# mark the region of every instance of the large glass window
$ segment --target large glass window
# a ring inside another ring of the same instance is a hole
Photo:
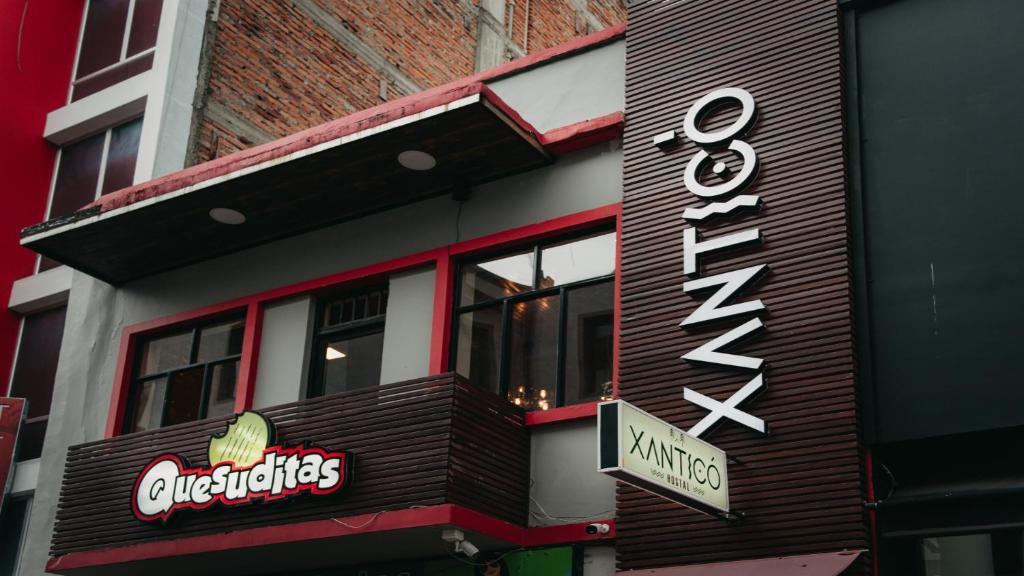
[[[65,318],[66,306],[27,316],[23,320],[22,328],[9,396],[23,398],[28,401],[28,413],[20,432],[18,460],[37,459],[41,453],[48,421],[54,383],[62,340]]]
[[[452,353],[455,370],[476,384],[505,396],[511,401],[528,409],[545,410],[554,407],[609,398],[612,392],[612,353],[614,317],[615,232],[603,232],[569,239],[539,243],[504,255],[465,262],[460,265]]]
[[[244,317],[233,317],[212,321],[146,338],[139,342],[125,430],[129,432],[141,431],[206,418],[231,414],[234,410],[235,396],[244,332]]]
[[[72,85],[72,101],[80,99],[148,70],[152,67],[154,52],[162,7],[162,0],[89,0],[82,33],[75,76]]]
[[[312,397],[380,385],[386,310],[388,293],[386,289],[372,289],[324,301],[318,307],[317,333],[314,339],[314,361],[308,395]]]
[[[136,163],[143,119],[138,118],[61,148],[56,171],[48,217],[52,219],[70,215],[101,196],[132,185],[134,180]],[[58,263],[43,257],[40,262],[40,271],[55,267]]]

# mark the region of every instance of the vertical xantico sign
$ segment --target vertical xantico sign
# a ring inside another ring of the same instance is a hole
[[[766,309],[760,300],[734,301],[738,294],[756,282],[769,268],[765,263],[704,277],[701,276],[701,261],[723,250],[760,242],[763,236],[757,227],[725,235],[712,235],[714,219],[744,210],[760,208],[759,196],[744,193],[757,176],[759,164],[757,153],[751,145],[740,139],[755,124],[757,109],[752,95],[741,88],[722,88],[711,92],[695,101],[685,116],[684,131],[687,137],[702,148],[685,167],[684,183],[688,191],[709,203],[701,207],[686,209],[682,217],[686,224],[683,231],[684,273],[691,279],[683,284],[684,292],[691,295],[709,293],[703,303],[680,323],[684,330],[709,322],[754,315]],[[734,344],[762,330],[765,326],[756,315],[729,329],[681,357],[688,361],[756,372],[755,376],[723,402],[704,395],[688,387],[684,387],[684,398],[710,412],[688,431],[694,436],[700,436],[724,418],[729,419],[763,433],[768,431],[764,421],[740,409],[739,405],[764,388],[763,359],[723,351]],[[715,131],[704,131],[700,124],[709,112],[729,103],[739,103],[739,116],[730,125]],[[710,151],[726,151],[734,153],[742,159],[742,167],[734,174],[723,161],[713,161]],[[712,175],[722,181],[714,184],[701,183],[701,177],[710,163]],[[674,133],[656,136],[653,142],[660,146],[674,140]]]

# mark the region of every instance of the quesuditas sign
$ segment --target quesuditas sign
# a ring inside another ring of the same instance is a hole
[[[135,483],[132,496],[133,514],[141,521],[166,521],[178,510],[204,510],[214,505],[233,506],[258,501],[273,501],[301,494],[328,495],[340,491],[351,477],[352,455],[348,452],[327,451],[319,447],[274,445],[275,431],[272,422],[259,413],[246,411],[229,421],[225,432],[211,437],[207,452],[209,467],[191,467],[185,458],[176,454],[164,454],[151,461],[140,473]]]
[[[726,455],[722,450],[622,400],[599,403],[598,410],[598,471],[668,499],[708,514],[728,519],[734,517],[730,512]]]

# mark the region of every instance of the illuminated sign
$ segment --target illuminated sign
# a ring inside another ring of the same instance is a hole
[[[691,224],[683,229],[683,268],[690,281],[684,282],[683,291],[688,294],[710,292],[710,296],[679,325],[684,329],[736,317],[753,316],[682,356],[685,361],[758,372],[755,376],[723,402],[684,386],[684,398],[710,412],[688,431],[695,436],[703,435],[725,417],[762,433],[768,432],[764,421],[740,409],[740,404],[762,391],[765,385],[762,359],[724,351],[729,347],[760,332],[765,326],[756,315],[766,309],[761,299],[730,303],[739,293],[753,285],[768,269],[767,264],[758,264],[701,278],[701,260],[715,253],[763,241],[761,233],[757,227],[714,237],[702,237],[712,221],[742,210],[760,209],[759,196],[744,193],[757,177],[759,162],[755,149],[740,138],[753,126],[758,111],[751,93],[739,88],[721,88],[699,98],[688,111],[684,120],[684,131],[687,137],[702,148],[685,167],[684,185],[690,192],[708,202],[706,206],[685,209],[682,218]],[[740,104],[739,115],[730,125],[709,133],[701,128],[701,122],[710,113],[731,102]],[[727,151],[741,159],[740,169],[734,173],[724,161],[713,161],[711,153]],[[674,130],[654,137],[654,144],[661,147],[676,140]],[[709,179],[721,181],[714,184],[702,183],[702,176],[709,172]]]
[[[132,496],[133,514],[141,521],[166,521],[177,510],[202,510],[217,504],[232,506],[258,501],[273,501],[301,494],[326,495],[337,492],[345,486],[351,475],[352,455],[347,452],[327,451],[318,447],[273,445],[274,429],[272,422],[256,412],[244,412],[231,421],[224,433],[211,437],[207,453],[210,468],[190,467],[185,457],[167,453],[154,459],[140,473],[135,483]]]
[[[658,495],[708,514],[731,519],[730,511],[726,455],[723,451],[622,400],[599,403],[598,410],[598,467],[599,471]]]

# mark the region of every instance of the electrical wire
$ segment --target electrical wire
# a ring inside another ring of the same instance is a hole
[[[330,519],[336,523],[351,529],[361,529],[369,525],[379,518],[383,514],[389,510],[382,510],[375,513],[364,523],[357,525],[352,525],[333,517]],[[405,509],[415,509],[424,508],[427,506],[421,505],[412,505]]]
[[[374,514],[365,522],[359,525],[352,525],[345,522],[337,518],[331,518],[331,520],[341,525],[351,529],[360,529],[365,527],[369,525],[374,522],[377,518],[386,511],[379,511]]]
[[[538,501],[531,496],[530,500],[540,511],[540,515],[531,510],[530,515],[536,518],[565,521],[596,519],[608,518],[614,511],[610,510],[603,511],[595,514],[584,516],[551,516]]]

